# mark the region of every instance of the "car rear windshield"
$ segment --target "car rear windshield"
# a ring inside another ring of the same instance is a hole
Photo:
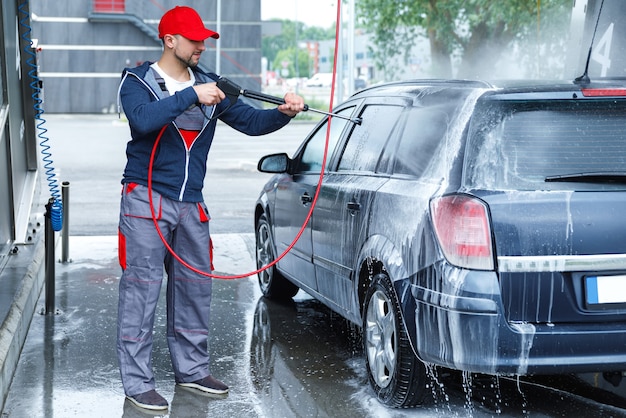
[[[502,102],[492,101],[476,107],[466,147],[464,181],[469,188],[502,190],[624,189],[626,181],[626,105],[624,101],[608,100],[568,100],[549,102]]]

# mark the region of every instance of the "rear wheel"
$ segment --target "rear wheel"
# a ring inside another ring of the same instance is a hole
[[[287,279],[277,270],[275,265],[271,266],[258,273],[259,285],[264,296],[275,299],[283,299],[292,298],[298,291],[298,287]],[[270,226],[264,213],[258,220],[255,233],[256,237],[256,264],[258,269],[266,266],[274,261],[276,257],[274,244]]]
[[[363,321],[363,339],[369,379],[371,385],[380,401],[390,407],[411,407],[421,404],[426,393],[426,371],[424,365],[413,353],[406,331],[402,322],[400,308],[390,279],[384,272],[375,276],[367,293],[364,310]]]

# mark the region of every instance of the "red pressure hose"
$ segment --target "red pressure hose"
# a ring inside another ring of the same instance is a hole
[[[164,132],[168,125],[165,125],[160,131],[154,143],[149,163],[148,178],[149,201],[152,219],[158,234],[163,243],[171,255],[184,266],[196,273],[204,276],[219,279],[238,279],[252,276],[272,267],[286,255],[295,245],[303,233],[311,217],[317,201],[321,188],[326,164],[328,149],[332,116],[329,115],[326,133],[325,145],[320,175],[317,188],[308,213],[301,228],[292,242],[284,251],[270,263],[256,270],[247,273],[232,275],[219,275],[201,271],[190,265],[177,254],[174,251],[168,243],[162,233],[157,221],[153,203],[152,188],[152,175],[154,159],[158,145]],[[336,33],[333,66],[333,73],[329,108],[329,112],[332,112],[336,80],[336,71],[338,51],[338,43],[340,27],[341,7],[341,0],[337,0]]]

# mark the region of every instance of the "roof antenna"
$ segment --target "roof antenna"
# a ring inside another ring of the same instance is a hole
[[[591,41],[586,61],[584,73],[580,76],[574,79],[574,83],[579,84],[590,84],[590,79],[588,75],[588,71],[592,52],[593,45],[595,38],[604,2],[604,0],[602,0],[600,6],[597,17],[594,30]]]

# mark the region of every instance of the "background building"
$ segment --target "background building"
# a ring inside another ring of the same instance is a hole
[[[219,40],[210,39],[206,41],[207,49],[201,59],[201,68],[218,73],[249,89],[259,89],[261,82],[261,37],[260,0],[231,1],[219,0],[187,0],[183,2],[175,0],[68,0],[62,1],[30,0],[30,7],[32,14],[32,36],[37,42],[39,73],[43,83],[46,112],[59,113],[86,113],[117,112],[117,91],[123,67],[134,66],[146,60],[153,61],[158,59],[162,50],[157,28],[160,18],[166,10],[180,4],[192,7],[199,12],[206,26],[219,32],[221,36]]]

